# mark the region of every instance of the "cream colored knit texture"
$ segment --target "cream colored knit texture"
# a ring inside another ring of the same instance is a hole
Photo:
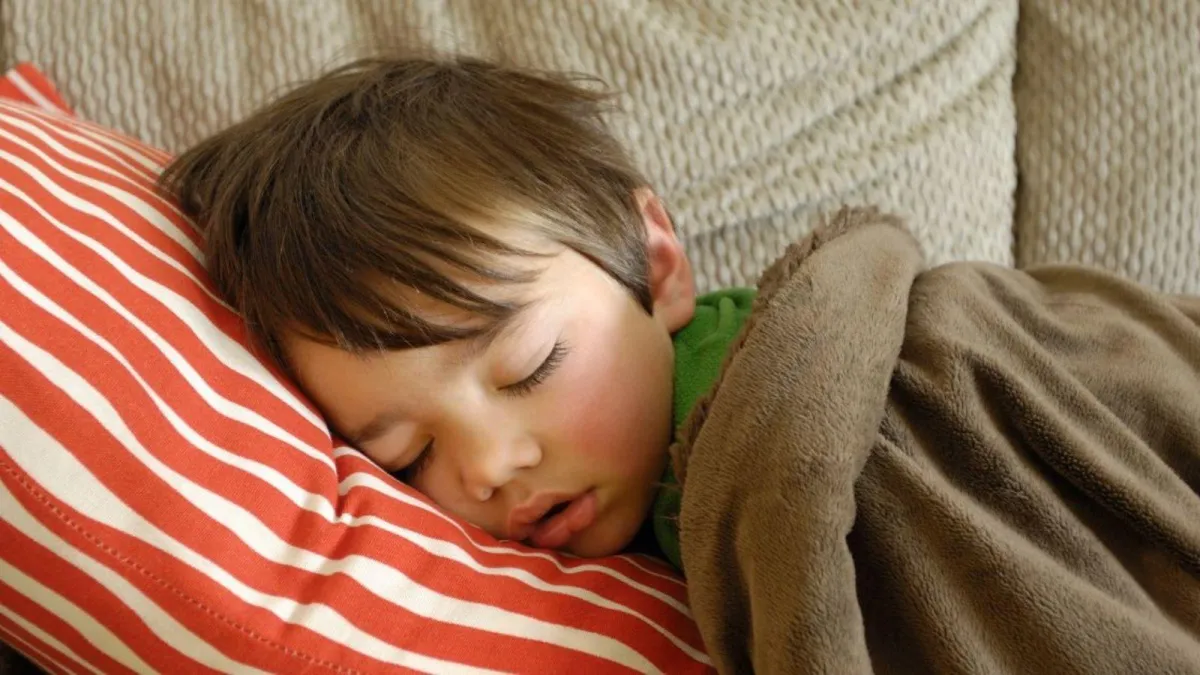
[[[1195,0],[1021,0],[1019,70],[1014,89],[1019,121],[1018,156],[1021,184],[1018,200],[1018,260],[1021,265],[1062,261],[1093,263],[1170,292],[1200,293],[1200,3]]]
[[[248,113],[275,92],[336,62],[393,44],[415,41],[485,55],[505,54],[527,64],[594,73],[625,93],[625,114],[613,123],[666,201],[687,241],[701,288],[750,283],[787,241],[809,231],[814,214],[843,202],[874,203],[908,217],[933,261],[968,258],[1011,264],[1015,118],[1011,94],[1017,0],[809,0],[674,0],[446,0],[435,2],[288,0],[233,1],[137,0],[2,0],[5,60],[32,60],[46,71],[83,116],[176,151]]]

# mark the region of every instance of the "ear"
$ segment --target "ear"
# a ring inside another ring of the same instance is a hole
[[[693,317],[695,308],[696,288],[690,263],[669,216],[658,197],[647,187],[636,189],[635,196],[645,228],[650,291],[653,304],[653,315],[672,333],[684,327]]]

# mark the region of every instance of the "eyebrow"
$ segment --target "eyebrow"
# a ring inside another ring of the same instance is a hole
[[[540,299],[525,305],[509,316],[495,323],[479,334],[466,340],[466,359],[472,359],[489,350],[499,336],[520,326],[527,321],[530,314],[529,309],[540,303]],[[384,434],[397,422],[403,418],[402,411],[398,408],[391,408],[379,412],[363,425],[348,430],[343,436],[351,445],[358,446],[376,439]]]

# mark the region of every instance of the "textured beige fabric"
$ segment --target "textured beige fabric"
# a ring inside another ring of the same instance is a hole
[[[1017,207],[1017,255],[1019,264],[1064,261],[1099,265],[1167,291],[1200,293],[1200,3],[1193,0],[1114,1],[1110,0],[1022,0],[1018,47],[1020,64],[1014,90],[1020,130],[1017,146],[1021,184]]]
[[[84,116],[175,151],[243,115],[282,87],[339,61],[409,39],[483,55],[505,54],[527,64],[595,73],[626,94],[626,114],[614,123],[662,194],[688,239],[701,287],[749,283],[784,246],[809,228],[811,215],[843,201],[873,202],[909,218],[932,261],[969,257],[1011,263],[1015,117],[1011,99],[1017,0],[824,0],[800,3],[789,0],[682,0],[656,2],[620,0],[458,0],[430,1],[220,0],[213,2],[3,0],[4,60],[32,60],[44,69]]]

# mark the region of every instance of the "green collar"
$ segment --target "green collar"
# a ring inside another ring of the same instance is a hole
[[[698,298],[694,318],[673,336],[675,359],[673,404],[673,428],[678,429],[690,413],[697,400],[714,385],[729,347],[739,333],[751,309],[756,291],[746,288],[734,288],[706,294]],[[681,492],[669,463],[653,508],[653,529],[660,549],[676,568],[682,570],[678,533],[678,516],[681,504]]]

